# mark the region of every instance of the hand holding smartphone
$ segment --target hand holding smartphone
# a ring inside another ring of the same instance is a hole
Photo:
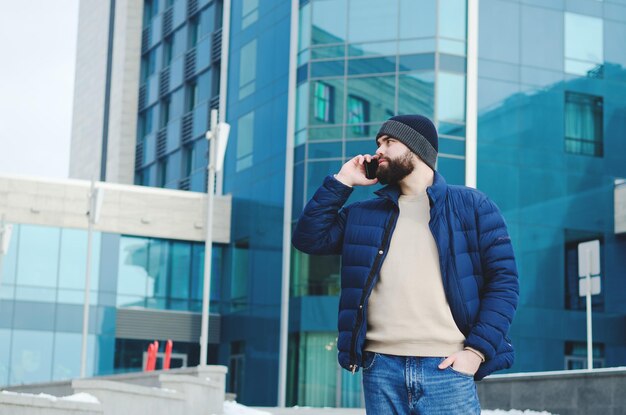
[[[370,162],[365,161],[364,164],[365,170],[365,174],[366,178],[371,180],[376,178],[376,171],[378,167],[378,159],[374,158],[372,158]]]

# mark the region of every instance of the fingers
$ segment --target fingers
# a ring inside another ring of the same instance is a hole
[[[362,155],[358,154],[360,155],[355,156],[353,160],[354,160],[358,163],[357,164],[361,165],[365,162],[371,162],[372,159],[377,158],[376,156],[373,156],[369,154]]]
[[[439,369],[444,369],[451,365],[455,361],[455,357],[453,356],[451,356],[447,358],[446,359],[438,365]]]

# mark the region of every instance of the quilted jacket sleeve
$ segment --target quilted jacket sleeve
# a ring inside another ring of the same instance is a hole
[[[328,176],[307,204],[296,225],[292,238],[293,245],[299,250],[308,254],[340,254],[342,245],[344,228],[348,208],[341,209],[352,192],[352,188],[341,183],[332,176]]]
[[[505,222],[497,206],[486,197],[478,206],[477,215],[479,246],[484,282],[480,295],[480,307],[478,317],[466,340],[465,345],[476,349],[482,352],[487,360],[494,357],[498,348],[507,335],[510,326],[517,306],[519,291],[518,275],[511,240],[507,230]]]

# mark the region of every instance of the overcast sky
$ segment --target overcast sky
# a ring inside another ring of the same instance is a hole
[[[10,174],[64,178],[68,176],[76,44],[79,0],[0,0],[0,174]]]

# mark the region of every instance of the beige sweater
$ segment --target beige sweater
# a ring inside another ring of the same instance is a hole
[[[379,279],[371,294],[368,304],[367,319],[368,323],[365,350],[382,353],[403,356],[445,357],[463,349],[464,337],[455,324],[443,287],[437,246],[429,228],[430,212],[428,195],[425,193],[417,196],[400,196],[399,201],[400,212],[387,255],[381,269]]]

